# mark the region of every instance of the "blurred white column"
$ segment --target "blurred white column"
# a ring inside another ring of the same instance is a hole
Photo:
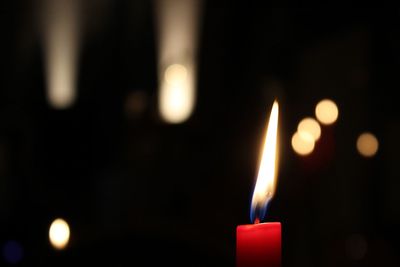
[[[196,60],[201,2],[200,0],[155,0],[158,53],[158,70],[159,88],[158,97],[160,114],[163,120],[169,123],[181,123],[187,120],[194,110],[196,98]]]
[[[47,98],[49,103],[53,108],[60,109],[64,109],[70,107],[74,102],[76,98],[76,90],[79,47],[80,13],[79,4],[79,0],[44,0],[44,4],[42,10],[42,26],[44,43],[45,68],[47,87]]]

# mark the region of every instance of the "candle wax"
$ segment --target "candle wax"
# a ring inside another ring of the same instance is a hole
[[[237,227],[236,252],[236,267],[281,267],[281,224],[278,222],[273,222],[271,223],[261,223],[257,224],[241,225]]]

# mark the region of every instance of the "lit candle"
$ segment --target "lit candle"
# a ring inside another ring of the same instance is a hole
[[[257,179],[252,199],[250,216],[253,224],[238,226],[236,234],[237,238],[236,243],[236,267],[276,267],[281,266],[281,225],[279,222],[265,223],[261,223],[265,215],[268,203],[272,198],[274,194],[276,186],[277,168],[277,142],[278,116],[279,110],[278,103],[275,101],[272,108],[265,138],[265,141],[262,155]]]

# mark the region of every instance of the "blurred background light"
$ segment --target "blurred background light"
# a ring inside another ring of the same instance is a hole
[[[173,123],[179,123],[183,122],[189,118],[193,110],[194,106],[194,93],[192,85],[190,83],[191,78],[192,77],[188,76],[187,68],[182,65],[178,64],[173,64],[166,69],[165,74],[164,80],[162,85],[159,97],[160,105],[160,111],[163,118],[166,122]]]
[[[306,132],[296,132],[292,137],[291,142],[293,150],[299,155],[304,156],[308,155],[309,154],[314,150],[315,144],[314,138],[310,133]]]
[[[190,0],[156,0],[156,14],[158,37],[158,52],[159,56],[158,61],[159,93],[159,109],[161,117],[165,122],[172,123],[181,123],[187,120],[193,112],[196,100],[196,75],[197,65],[196,56],[200,6],[202,1]]]
[[[367,132],[360,134],[357,140],[356,145],[357,149],[360,154],[361,155],[365,157],[370,157],[374,156],[377,152],[379,147],[379,143],[377,138],[371,133],[370,132]]]
[[[363,259],[366,255],[368,250],[368,244],[364,236],[359,234],[352,234],[347,238],[345,246],[346,253],[349,258],[353,260],[359,260]]]
[[[60,218],[54,220],[51,225],[49,231],[49,238],[50,242],[54,248],[60,250],[64,249],[67,245],[69,241],[70,235],[70,229],[68,223],[64,220]]]
[[[137,90],[137,91],[130,92],[126,97],[125,102],[125,109],[126,115],[130,118],[137,118],[141,115],[143,114],[147,107],[148,103],[148,98],[146,92],[141,90]]]
[[[307,118],[302,119],[298,125],[297,131],[301,134],[307,133],[313,137],[314,141],[316,141],[320,138],[321,134],[321,128],[319,124],[315,119],[309,117]]]
[[[18,242],[14,240],[10,240],[5,243],[3,247],[3,256],[6,262],[10,264],[18,264],[23,258],[23,249],[22,245]]]
[[[47,98],[49,103],[53,108],[60,109],[68,108],[73,105],[76,97],[76,93],[79,44],[79,33],[80,21],[78,0],[44,0],[43,18],[45,69],[47,84]]]
[[[173,85],[177,85],[177,86],[182,84],[186,81],[187,77],[187,69],[183,66],[179,64],[173,64],[166,69],[165,74],[165,79],[168,84]]]
[[[316,118],[323,124],[328,125],[332,124],[337,121],[338,115],[339,113],[338,108],[335,102],[329,99],[323,99],[316,105],[315,112]]]

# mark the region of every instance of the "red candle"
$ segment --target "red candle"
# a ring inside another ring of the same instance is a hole
[[[236,239],[236,267],[281,267],[281,225],[279,222],[265,223],[259,223],[264,218],[268,204],[274,194],[276,186],[277,168],[278,163],[277,158],[277,142],[278,116],[279,110],[278,103],[275,101],[273,105],[267,129],[264,146],[257,179],[253,195],[250,214],[251,220],[254,224],[243,225],[237,226]]]
[[[257,224],[241,225],[237,227],[237,244],[236,251],[237,249],[236,262],[238,267],[276,267],[281,266],[281,224],[277,221],[272,223],[261,223]]]

